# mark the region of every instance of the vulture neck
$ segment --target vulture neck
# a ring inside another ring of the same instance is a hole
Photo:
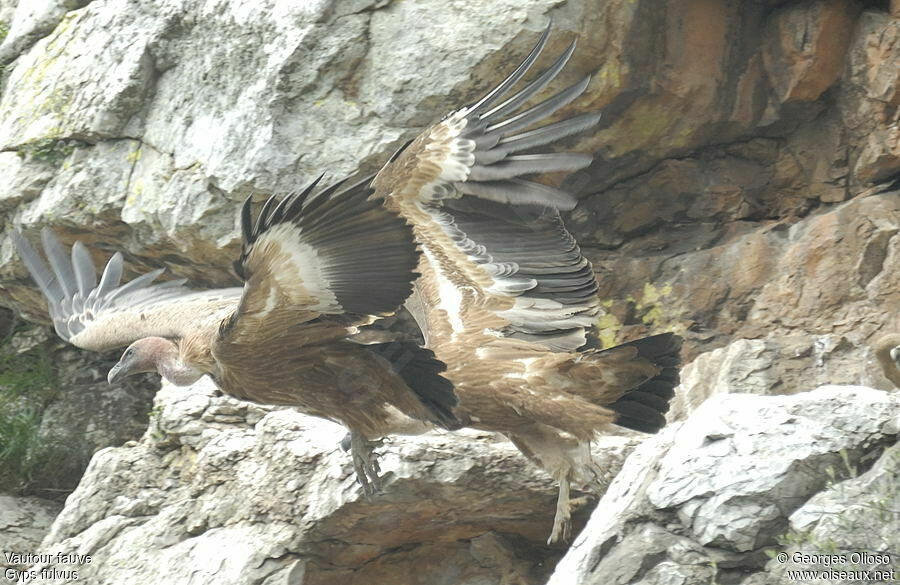
[[[895,357],[900,357],[900,334],[894,333],[883,335],[874,341],[873,347],[877,361],[880,363],[885,377],[893,383],[898,388],[900,388],[900,365]]]
[[[158,351],[156,359],[156,364],[157,372],[170,383],[177,386],[184,386],[192,384],[201,378],[204,372],[182,361],[178,347],[175,343],[168,342],[165,347]]]

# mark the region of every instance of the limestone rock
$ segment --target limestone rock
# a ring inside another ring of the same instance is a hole
[[[337,178],[355,171],[372,155],[382,160],[401,140],[455,108],[496,82],[497,62],[520,58],[535,40],[557,0],[490,3],[491,19],[449,26],[442,33],[414,34],[423,15],[443,9],[443,3],[334,2],[325,0],[299,5],[270,2],[248,8],[232,2],[168,0],[149,4],[129,0],[86,3],[23,3],[16,8],[7,45],[15,58],[7,64],[0,106],[0,149],[16,151],[25,161],[0,160],[0,168],[21,179],[0,192],[0,209],[10,209],[17,225],[56,224],[65,240],[85,236],[82,226],[92,225],[90,240],[115,244],[153,264],[164,256],[177,274],[200,284],[232,285],[234,278],[227,269],[237,252],[236,208],[249,191],[294,190],[324,171]],[[32,44],[19,41],[46,25],[53,29]],[[472,36],[492,37],[494,44],[472,44]],[[566,41],[564,33],[553,41],[560,49]],[[422,62],[442,63],[442,68],[422,67]],[[35,313],[39,305],[24,300]],[[444,60],[447,51],[458,57]]]
[[[858,138],[854,150],[854,172],[859,183],[884,180],[900,171],[900,151],[898,147],[898,128],[897,107],[900,103],[900,74],[897,64],[900,59],[900,24],[897,19],[879,12],[866,12],[861,16],[849,54],[849,76],[843,90],[842,112],[846,124]]]
[[[589,255],[598,273],[601,297],[610,311],[600,324],[612,341],[662,330],[686,331],[689,339],[715,343],[716,339],[756,338],[771,334],[805,336],[809,341],[820,335],[843,337],[853,346],[864,347],[874,336],[900,326],[900,255],[896,252],[900,241],[900,197],[896,191],[854,199],[792,224],[775,223],[751,230],[736,225],[725,234],[706,233],[706,247],[690,252],[682,241],[670,251],[650,248],[655,242],[631,242],[616,252],[591,251]],[[700,230],[693,230],[687,245],[703,242]],[[698,347],[688,347],[686,362],[692,358]],[[724,239],[718,246],[709,243]]]
[[[32,0],[17,6],[17,2],[6,2],[2,4],[11,4],[7,10],[2,10],[7,7],[0,4],[0,21],[6,24],[7,30],[6,38],[0,42],[0,64],[4,65],[28,48],[35,42],[53,31],[68,11],[76,8],[80,8],[90,0]]]
[[[777,558],[770,561],[766,568],[772,575],[784,579],[789,571],[813,569],[822,572],[832,568],[845,571],[878,571],[884,573],[893,571],[893,577],[864,579],[873,583],[888,583],[896,580],[900,570],[896,552],[900,546],[900,537],[896,528],[900,523],[900,484],[896,481],[900,471],[900,445],[895,445],[884,452],[872,468],[856,477],[837,483],[829,489],[814,496],[790,516],[791,544],[785,551],[788,561],[784,562]],[[839,583],[844,579],[838,578],[824,580],[829,583]],[[861,471],[855,466],[849,470],[853,476]],[[833,563],[834,557],[823,557],[822,552],[836,556],[839,560]],[[798,579],[799,583],[811,583],[810,579]]]
[[[555,508],[556,484],[532,467],[511,444],[489,433],[470,431],[390,438],[382,449],[381,467],[386,479],[383,492],[368,500],[362,497],[347,454],[338,447],[345,430],[332,423],[299,414],[293,410],[258,406],[221,396],[206,379],[189,388],[163,387],[157,397],[149,431],[141,441],[99,451],[42,544],[40,552],[90,554],[93,562],[78,567],[54,566],[58,572],[78,568],[80,581],[235,583],[433,583],[451,573],[457,583],[542,583],[561,551],[545,545]],[[635,439],[612,436],[599,443],[596,454],[600,466],[614,474]]]
[[[780,100],[784,102],[815,100],[837,81],[842,70],[857,11],[856,5],[842,0],[814,0],[805,2],[792,3],[777,11],[771,18],[766,37],[766,46],[763,52],[767,73]]]
[[[788,396],[718,395],[703,403],[684,423],[670,427],[636,449],[597,506],[589,522],[555,570],[547,585],[573,585],[641,583],[646,585],[677,582],[690,585],[713,582],[742,582],[751,574],[765,570],[768,550],[780,550],[777,539],[789,529],[789,517],[799,525],[808,515],[798,511],[817,500],[809,498],[825,490],[831,481],[842,481],[852,474],[847,467],[865,467],[898,438],[900,395],[855,386],[824,386],[814,391]],[[866,492],[865,498],[876,497],[877,492]]]
[[[793,394],[804,391],[809,385],[838,384],[862,384],[876,386],[884,390],[892,389],[893,385],[884,380],[869,348],[851,343],[846,337],[831,335],[809,336],[803,335],[773,336],[757,339],[739,339],[724,347],[702,354],[682,369],[681,381],[667,416],[670,421],[682,420],[713,395],[731,393],[764,395]]]
[[[0,494],[0,550],[3,554],[0,558],[0,583],[6,583],[2,574],[2,569],[11,568],[24,568],[23,566],[7,562],[7,553],[31,554],[37,551],[42,539],[62,507],[60,503],[50,500],[34,497]]]
[[[3,537],[1,545],[5,551],[28,552],[35,548],[62,507],[59,503],[40,498],[30,497],[14,496],[3,494],[0,498],[0,525]]]

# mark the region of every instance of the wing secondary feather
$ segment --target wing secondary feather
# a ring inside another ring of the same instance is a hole
[[[322,316],[345,316],[339,323],[367,322],[396,310],[410,294],[417,273],[418,253],[409,227],[403,219],[383,207],[380,202],[368,199],[372,192],[369,178],[347,187],[341,181],[317,190],[321,176],[303,190],[279,200],[273,196],[265,202],[255,222],[252,218],[250,198],[245,202],[242,211],[243,244],[241,257],[235,265],[238,273],[246,282],[240,308],[227,328],[240,336],[261,335],[263,331],[281,330]]]

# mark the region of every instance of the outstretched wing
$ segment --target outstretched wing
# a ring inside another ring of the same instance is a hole
[[[138,339],[149,336],[180,338],[191,328],[211,317],[224,314],[236,307],[240,294],[240,288],[199,291],[193,291],[183,286],[183,279],[152,284],[164,269],[154,270],[121,285],[123,258],[119,251],[110,259],[103,271],[98,285],[96,271],[87,248],[80,242],[74,243],[69,256],[50,228],[44,228],[41,233],[44,252],[50,265],[49,270],[38,253],[20,233],[12,232],[12,239],[20,257],[47,300],[50,315],[57,333],[61,338],[83,349],[102,351],[127,345]]]
[[[315,192],[320,177],[303,191],[278,200],[274,197],[267,200],[254,223],[251,216],[251,203],[249,197],[242,208],[243,249],[235,268],[246,283],[238,310],[221,331],[222,340],[234,343],[270,339],[291,330],[297,325],[318,319],[318,335],[327,335],[330,328],[337,335],[346,335],[346,326],[368,323],[397,309],[411,292],[419,257],[410,228],[403,219],[369,198],[371,177],[348,187],[339,182]],[[341,327],[328,328],[329,321]],[[319,318],[333,315],[333,320]],[[310,341],[326,341],[320,337]]]
[[[591,163],[590,154],[540,152],[557,140],[596,125],[601,114],[583,114],[542,126],[534,127],[581,94],[588,85],[589,77],[530,107],[523,106],[558,75],[574,51],[575,43],[522,89],[500,102],[534,64],[547,42],[549,27],[531,53],[510,76],[477,103],[454,112],[424,132],[381,170],[375,181],[379,194],[413,224],[428,261],[417,288],[418,298],[408,304],[428,337],[446,336],[445,342],[471,343],[474,335],[513,340],[551,351],[571,351],[585,344],[600,307],[592,268],[561,221],[559,211],[573,208],[577,200],[563,190],[524,179],[532,174],[581,169]]]

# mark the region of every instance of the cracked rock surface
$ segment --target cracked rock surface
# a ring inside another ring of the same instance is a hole
[[[638,446],[598,504],[587,525],[558,566],[547,585],[682,583],[688,585],[715,582],[754,583],[782,582],[785,569],[767,555],[786,549],[778,539],[794,531],[804,531],[791,552],[828,553],[827,542],[837,542],[838,551],[897,551],[897,493],[889,478],[897,466],[896,442],[900,431],[900,395],[857,386],[824,386],[812,391],[789,396],[719,395],[708,400],[686,419]],[[871,501],[881,501],[884,513],[865,519],[861,513]],[[900,567],[900,558],[890,556],[889,566]]]
[[[356,483],[349,456],[338,447],[345,432],[340,426],[284,409],[262,407],[221,396],[211,382],[204,380],[186,389],[165,385],[157,395],[150,428],[141,440],[98,452],[41,545],[41,552],[91,554],[93,563],[77,566],[53,565],[58,572],[78,568],[80,581],[112,583],[149,582],[240,584],[257,583],[359,584],[389,582],[416,583],[541,583],[561,554],[561,548],[544,545],[552,521],[556,493],[554,482],[536,471],[511,444],[490,434],[472,431],[392,438],[380,449],[384,491],[367,500]],[[598,463],[613,475],[634,443],[633,437],[608,437],[596,447]]]

